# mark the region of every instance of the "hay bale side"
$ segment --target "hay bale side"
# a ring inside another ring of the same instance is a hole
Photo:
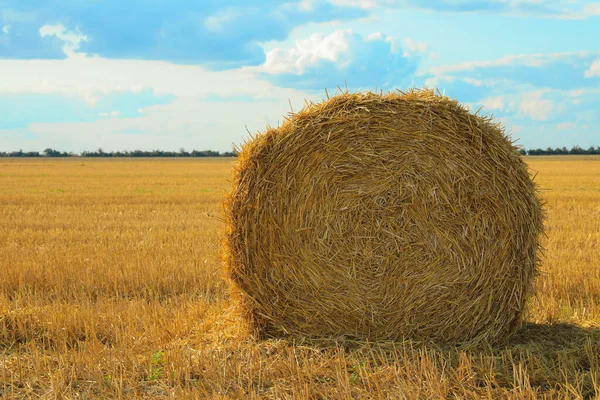
[[[309,104],[278,128],[270,128],[243,145],[234,173],[233,190],[226,203],[227,237],[225,242],[226,270],[234,297],[245,317],[263,336],[342,337],[376,341],[409,338],[455,344],[498,343],[507,339],[519,328],[526,299],[530,296],[538,262],[539,238],[544,223],[538,193],[517,150],[505,135],[501,126],[485,116],[473,115],[458,103],[428,90],[403,93],[344,93],[317,104]]]

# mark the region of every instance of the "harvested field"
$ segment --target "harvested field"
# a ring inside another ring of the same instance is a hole
[[[524,325],[505,347],[468,351],[405,342],[389,345],[294,343],[288,340],[254,340],[234,310],[222,274],[220,254],[224,225],[219,216],[224,193],[230,186],[232,160],[161,160],[15,159],[0,160],[0,387],[0,397],[17,398],[43,397],[129,398],[483,398],[592,398],[600,396],[600,157],[530,157],[524,159],[535,173],[547,206],[545,253],[534,296],[527,305]]]

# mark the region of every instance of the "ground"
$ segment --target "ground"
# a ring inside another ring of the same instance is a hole
[[[0,396],[11,398],[113,398],[117,397],[302,398],[600,398],[600,157],[572,156],[568,157],[530,157],[525,159],[542,191],[547,210],[545,253],[534,297],[529,301],[525,325],[505,347],[467,351],[408,343],[295,343],[290,340],[256,341],[238,317],[223,280],[220,253],[222,199],[230,184],[233,159],[0,159]]]

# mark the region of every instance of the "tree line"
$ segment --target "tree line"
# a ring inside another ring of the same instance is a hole
[[[522,149],[520,150],[521,154],[525,155],[600,155],[600,146],[591,146],[587,149],[582,148],[578,146],[575,146],[570,149],[565,148],[567,147],[557,148],[553,148],[549,147],[545,149],[528,149],[530,150]]]
[[[80,153],[64,152],[48,148],[41,152],[35,151],[25,152],[21,150],[10,152],[4,152],[0,151],[0,157],[235,157],[238,155],[234,152],[221,152],[210,150],[205,150],[201,151],[195,150],[188,152],[181,148],[179,152],[158,150],[146,151],[139,150],[127,151],[106,152],[101,148],[95,151],[84,151]],[[553,148],[549,147],[545,149],[529,149],[521,148],[520,153],[524,155],[600,155],[600,146],[591,146],[586,149],[574,145],[570,150],[565,147],[559,148]]]
[[[145,151],[141,150],[106,152],[101,148],[95,151],[84,151],[80,153],[67,152],[46,148],[43,152],[33,151],[25,152],[21,150],[10,152],[4,152],[0,151],[0,157],[99,157],[187,157],[235,157],[238,155],[234,152],[221,152],[210,150],[204,150],[200,151],[196,150],[189,152],[182,149],[178,152],[172,151],[157,150]]]

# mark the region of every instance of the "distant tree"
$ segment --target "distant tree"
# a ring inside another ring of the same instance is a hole
[[[59,157],[63,155],[65,153],[61,153],[60,151],[55,150],[51,148],[47,148],[42,152],[48,157]]]
[[[579,155],[586,154],[586,151],[580,147],[579,146],[575,146],[571,149],[570,154]]]

